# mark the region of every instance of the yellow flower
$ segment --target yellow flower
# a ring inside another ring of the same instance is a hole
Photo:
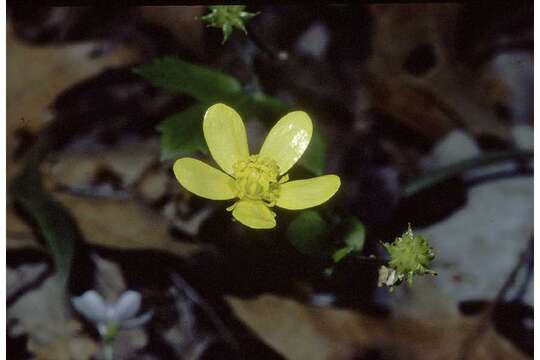
[[[215,104],[208,109],[204,116],[203,127],[204,136],[212,156],[223,171],[214,168],[196,159],[190,158],[177,159],[173,167],[176,178],[183,187],[196,195],[213,200],[222,200],[239,199],[227,209],[241,223],[254,229],[268,229],[276,226],[275,214],[270,208],[274,206],[286,209],[295,210],[305,209],[319,205],[330,199],[340,187],[340,178],[335,175],[327,175],[303,180],[289,181],[286,173],[300,158],[309,144],[312,134],[312,121],[305,112],[297,111],[289,113],[279,120],[269,132],[258,155],[249,155],[246,131],[242,119],[235,110],[223,104]]]

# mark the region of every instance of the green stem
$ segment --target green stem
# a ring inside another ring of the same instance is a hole
[[[405,185],[403,190],[403,194],[405,197],[409,197],[423,190],[455,176],[459,175],[467,171],[477,168],[502,162],[516,160],[528,160],[532,159],[534,154],[533,151],[515,150],[516,151],[494,152],[485,154],[478,157],[461,161],[454,164],[431,171],[412,181]]]
[[[354,255],[354,260],[368,264],[372,264],[378,266],[383,265],[387,265],[388,261],[382,259],[374,256]]]
[[[288,54],[283,51],[278,51],[272,47],[267,44],[254,30],[253,26],[249,22],[246,26],[247,31],[247,35],[249,39],[261,52],[265,54],[269,57],[274,60],[281,61],[286,61],[288,58]]]
[[[105,341],[103,347],[104,360],[114,360],[114,354],[113,347],[111,342]]]

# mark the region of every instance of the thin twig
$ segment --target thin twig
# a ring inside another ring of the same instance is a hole
[[[114,349],[111,343],[106,341],[103,345],[103,350],[104,360],[114,360]]]
[[[223,322],[208,303],[202,298],[194,288],[177,273],[171,274],[171,278],[176,288],[183,290],[186,296],[194,303],[200,306],[208,316],[219,332],[227,341],[237,349],[239,348],[239,345],[231,333]]]
[[[508,161],[527,160],[532,159],[534,155],[532,151],[526,150],[514,150],[512,151],[488,153],[474,158],[461,161],[435,170],[427,173],[408,183],[403,189],[403,193],[406,197],[411,196],[422,190],[439,183],[447,179],[461,174],[465,172],[476,168]]]
[[[374,256],[355,255],[353,258],[356,261],[368,264],[371,264],[379,266],[379,265],[383,265],[387,264],[388,261],[382,259]]]
[[[494,311],[497,306],[504,301],[506,295],[514,283],[521,268],[528,263],[533,247],[533,238],[532,236],[525,250],[524,249],[520,255],[517,263],[510,273],[506,280],[494,299],[489,305],[480,319],[477,326],[462,342],[458,357],[458,360],[465,360],[470,356],[481,338],[489,328]]]
[[[484,174],[468,179],[464,181],[464,185],[467,187],[475,186],[484,182],[511,178],[522,177],[530,177],[534,176],[534,170],[530,168],[524,168],[515,166],[513,169],[500,171],[488,174]]]
[[[533,277],[534,269],[534,260],[533,251],[532,247],[526,264],[525,272],[525,276],[521,284],[518,288],[515,294],[511,300],[513,302],[522,300],[526,293],[528,289],[529,284]]]

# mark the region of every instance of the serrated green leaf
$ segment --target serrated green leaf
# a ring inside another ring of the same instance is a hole
[[[329,259],[335,249],[329,239],[330,231],[329,225],[315,210],[307,210],[298,215],[289,225],[287,232],[287,237],[293,246],[300,252],[306,255],[322,259]]]
[[[55,266],[60,279],[66,285],[68,280],[75,251],[75,245],[80,235],[78,228],[75,221],[67,210],[59,203],[54,200],[43,188],[38,161],[30,161],[27,165],[22,173],[12,180],[10,184],[10,193],[12,200],[22,208],[35,222],[41,233],[45,239],[49,249],[52,253]]]
[[[207,148],[202,129],[202,122],[204,114],[208,106],[207,104],[199,103],[190,107],[183,111],[170,116],[160,123],[158,129],[161,133],[161,156],[162,160],[168,160],[186,156],[190,156],[199,151],[207,154]]]
[[[166,57],[157,59],[151,63],[134,68],[134,72],[142,76],[151,82],[154,86],[162,88],[170,92],[189,95],[203,102],[215,102],[227,95],[241,91],[241,85],[235,78],[208,67],[196,65],[173,57]]]
[[[345,238],[345,242],[348,247],[355,251],[361,251],[364,246],[366,233],[365,232],[365,228],[363,224],[355,218],[351,217],[350,221],[351,225],[350,229]]]

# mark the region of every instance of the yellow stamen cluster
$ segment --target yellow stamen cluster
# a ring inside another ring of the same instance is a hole
[[[238,198],[242,199],[247,198],[253,200],[263,200],[269,206],[274,206],[279,196],[279,192],[280,184],[287,180],[287,176],[283,177],[279,181],[279,167],[275,161],[271,159],[257,155],[251,155],[245,160],[240,160],[233,166],[234,176],[237,179],[235,184]]]

